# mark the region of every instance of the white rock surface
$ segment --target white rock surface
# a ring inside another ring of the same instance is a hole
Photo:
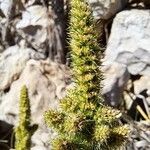
[[[138,80],[134,81],[133,85],[134,83],[134,92],[136,95],[140,93],[145,90],[147,90],[147,93],[150,97],[150,75],[148,76],[143,76]]]
[[[104,87],[104,92],[106,96],[109,100],[112,105],[117,105],[121,98],[122,93],[118,93],[122,90],[118,90],[117,88],[120,87],[120,82],[117,81],[122,80],[122,84],[121,89],[123,89],[126,84],[127,80],[125,76],[129,75],[129,73],[133,75],[142,75],[146,76],[150,74],[150,10],[138,10],[134,9],[132,10],[127,10],[119,13],[115,18],[112,26],[111,33],[108,43],[107,48],[105,53],[105,57],[103,62],[104,70],[106,70],[106,74],[108,74],[108,76],[106,76],[105,83],[107,82]],[[116,70],[116,66],[114,67],[116,63],[121,67]],[[127,72],[122,74],[122,70],[127,70]],[[110,74],[111,70],[115,70],[112,74],[111,72]],[[106,68],[110,68],[110,70],[109,69]],[[120,97],[117,96],[120,95]],[[115,99],[115,104],[114,102]]]
[[[6,17],[8,17],[13,3],[13,0],[0,0],[0,8]]]
[[[104,70],[103,69],[105,79],[104,79],[103,83],[104,87],[103,88],[103,92],[105,99],[107,103],[113,106],[117,106],[121,103],[122,93],[127,82],[129,78],[129,74],[125,65],[124,64],[114,63],[112,65],[107,68],[103,68]]]
[[[38,61],[30,59],[27,63],[25,67],[18,80],[17,80],[12,83],[9,91],[3,95],[1,96],[0,115],[0,119],[16,126],[17,125],[18,113],[18,104],[21,86],[26,85],[28,89],[31,106],[32,118],[32,123],[36,123],[39,125],[39,129],[38,129],[33,137],[32,142],[35,147],[40,147],[42,145],[43,149],[47,147],[49,143],[50,137],[54,136],[52,131],[47,129],[44,122],[43,117],[44,112],[50,108],[57,109],[59,105],[59,99],[63,97],[65,94],[65,90],[67,86],[69,83],[70,74],[67,68],[63,65],[59,65],[54,63],[50,63],[47,61],[38,60]]]
[[[29,45],[35,49],[39,52],[45,54],[45,56],[56,62],[63,63],[65,62],[64,49],[65,51],[65,33],[64,35],[65,29],[65,23],[63,17],[64,17],[62,13],[61,17],[57,16],[56,12],[50,7],[49,8],[41,6],[36,4],[37,5],[28,6],[22,13],[22,18],[16,25],[17,30],[21,37],[24,37],[22,38],[26,39],[28,45]]]
[[[39,5],[32,5],[34,6],[27,7],[25,11],[22,14],[22,19],[16,24],[16,28],[21,32],[20,34],[25,38],[26,38],[29,43],[31,43],[34,48],[41,52],[43,51],[44,52],[46,51],[45,47],[47,39],[47,37],[51,36],[52,35],[48,35],[48,27],[54,25],[54,20],[51,18],[49,18],[48,13],[46,7],[43,7]]]
[[[96,19],[106,19],[106,20],[111,18],[113,16],[118,12],[122,10],[124,7],[125,9],[126,3],[127,5],[127,0],[87,0],[91,6],[91,7],[93,11],[93,15],[95,18]]]
[[[27,7],[25,11],[23,12],[22,16],[22,20],[19,21],[17,25],[16,24],[17,29],[22,28],[24,28],[30,25],[34,26],[37,25],[45,27],[50,23],[48,19],[47,10],[46,8],[39,5],[32,5],[34,6]]]
[[[132,10],[124,11],[118,14],[114,20],[113,25],[111,30],[111,34],[109,40],[105,55],[104,63],[102,63],[106,66],[110,65],[114,62],[116,62],[127,65],[128,70],[132,75],[141,74],[146,75],[150,73],[150,65],[149,67],[150,61],[149,63],[150,57],[150,11],[148,10],[134,10],[136,9]]]
[[[16,45],[11,47],[10,47],[3,52],[0,56],[0,91],[3,90],[4,90],[10,86],[12,82],[18,78],[21,72],[25,66],[27,61],[34,55],[34,51],[33,51],[30,49],[24,48],[20,48],[20,47]]]
[[[21,73],[25,66],[27,61],[30,59],[43,59],[44,57],[45,56],[41,54],[36,52],[33,49],[29,48],[25,48],[21,43],[20,47],[19,45],[15,45],[8,48],[2,53],[0,55],[0,91],[4,90],[10,87],[11,83],[17,79]]]

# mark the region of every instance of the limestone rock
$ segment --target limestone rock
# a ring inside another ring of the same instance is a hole
[[[134,74],[132,75],[140,74],[145,75],[150,73],[149,61],[150,59],[150,34],[149,30],[150,26],[150,15],[149,17],[150,11],[148,10],[127,10],[129,11],[124,11],[118,14],[114,20],[112,28],[111,33],[106,51],[106,57],[105,55],[104,65],[110,65],[114,62],[118,62],[119,63],[124,64],[127,66],[129,73]]]
[[[89,4],[90,4],[93,11],[93,15],[95,18],[96,19],[106,19],[106,20],[111,18],[113,16],[118,12],[122,10],[124,7],[125,9],[126,3],[127,5],[127,0],[88,0]]]
[[[17,23],[16,27],[19,31],[20,28],[20,33],[23,37],[27,39],[27,41],[31,43],[33,47],[37,49],[38,51],[43,52],[41,51],[46,51],[45,48],[46,43],[45,43],[47,39],[48,34],[47,31],[47,27],[52,23],[52,19],[49,19],[47,14],[47,10],[46,8],[39,5],[34,5],[27,8],[26,9],[23,13],[22,15],[22,19]]]
[[[21,44],[19,45],[15,45],[8,48],[2,53],[0,55],[0,91],[5,90],[10,87],[11,83],[17,79],[19,79],[18,78],[25,66],[27,61],[30,59],[43,59],[46,57],[43,54],[35,52],[34,50],[30,48],[26,48]]]
[[[9,16],[10,10],[12,6],[13,2],[13,0],[0,0],[0,8],[3,13],[6,17]]]
[[[135,10],[128,10],[120,12],[115,18],[113,22],[112,28],[105,54],[105,59],[104,57],[103,64],[104,68],[111,68],[106,70],[106,74],[108,74],[105,79],[106,80],[108,85],[104,85],[104,93],[107,97],[108,100],[109,98],[110,103],[114,101],[115,100],[114,104],[112,105],[117,105],[121,98],[121,93],[119,97],[117,91],[122,92],[121,91],[122,88],[123,89],[126,84],[127,80],[127,76],[129,76],[129,74],[136,75],[142,75],[146,76],[150,74],[150,61],[149,63],[150,57],[150,24],[150,11],[148,10],[139,10],[133,9]],[[120,87],[119,82],[117,81],[121,80],[123,86],[119,89],[115,87]],[[115,68],[117,67],[114,67],[116,63],[120,66],[117,70]],[[122,70],[126,70],[127,72],[122,74]],[[110,70],[116,70],[112,73],[108,73],[112,71]],[[115,91],[117,92],[109,92],[111,91]]]
[[[125,65],[117,63],[113,63],[112,65],[108,67],[108,66],[103,67],[104,76],[105,78],[103,82],[104,87],[103,88],[103,92],[105,99],[107,103],[108,104],[109,104],[113,106],[118,106],[121,102],[122,94],[125,86],[129,78],[129,74]]]
[[[17,29],[22,28],[24,28],[28,26],[35,26],[37,25],[46,27],[49,24],[47,16],[47,10],[46,8],[39,5],[33,5],[35,6],[31,6],[25,9],[27,10],[23,12],[22,16],[22,20],[19,21],[17,25],[16,24]]]
[[[138,80],[134,81],[133,85],[134,83],[134,92],[136,95],[140,93],[145,90],[147,90],[147,93],[150,97],[150,81],[149,83],[150,79],[150,76],[143,76]]]
[[[18,113],[18,104],[20,92],[22,85],[26,85],[28,89],[31,106],[32,119],[33,123],[35,123],[39,125],[38,129],[33,137],[32,142],[34,146],[33,148],[36,147],[43,147],[43,149],[47,147],[49,143],[50,136],[52,137],[54,133],[46,128],[45,123],[43,119],[43,116],[44,112],[50,108],[54,109],[58,109],[59,105],[59,99],[65,96],[65,90],[70,80],[70,74],[67,68],[63,65],[56,64],[54,63],[50,63],[47,61],[38,60],[38,61],[32,59],[27,62],[25,67],[23,71],[17,80],[12,83],[9,91],[1,96],[0,115],[0,119],[16,126],[17,125]]]
[[[26,62],[31,58],[34,53],[35,52],[30,49],[26,49],[18,47],[20,46],[15,45],[15,46],[10,47],[3,52],[0,56],[0,91],[9,88],[12,82],[18,78],[21,72],[25,66]]]
[[[59,13],[61,13],[61,18],[56,18],[59,16],[56,16],[56,12],[50,8],[44,7],[41,5],[31,5],[33,6],[28,6],[22,13],[22,18],[16,25],[17,30],[20,35],[21,36],[25,39],[28,44],[39,52],[43,53],[52,60],[56,62],[63,63],[65,62],[64,58],[65,58],[64,54],[65,46],[65,32],[64,34],[65,27],[65,23],[61,23],[64,21],[63,17],[64,13],[62,9],[63,6],[59,6],[60,8]],[[62,22],[59,21],[62,19]]]

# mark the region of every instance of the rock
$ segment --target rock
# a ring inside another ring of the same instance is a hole
[[[149,128],[150,126],[149,121],[145,120],[138,122],[134,121],[134,125],[131,124],[130,129],[131,127],[131,137],[130,135],[127,145],[126,143],[126,148],[124,149],[129,150],[138,150],[140,149],[145,150],[149,150],[150,148],[150,135]]]
[[[48,17],[47,11],[46,7],[43,7],[39,5],[34,5],[27,8],[25,9],[27,10],[22,13],[22,20],[21,20],[16,24],[16,28],[19,30],[20,28],[20,33],[28,42],[32,44],[33,47],[39,51],[44,53],[46,50],[46,43],[48,35],[47,31],[47,27],[53,22],[53,24],[54,24],[53,20],[49,18]]]
[[[127,0],[88,0],[89,3],[93,11],[93,15],[95,19],[103,19],[107,20],[111,18],[113,16],[118,12],[122,10],[124,7],[125,9],[126,3],[127,5]]]
[[[13,0],[0,0],[0,8],[3,13],[6,17],[8,17],[11,10],[11,8],[13,4]]]
[[[54,135],[53,131],[46,128],[44,124],[42,128],[41,126],[40,129],[38,129],[32,137],[32,145],[35,145],[33,146],[32,146],[31,150],[49,150],[50,146],[49,142],[46,143],[46,141],[50,141],[51,139]]]
[[[2,53],[1,52],[0,59],[0,91],[5,90],[10,87],[10,86],[13,81],[17,80],[25,66],[27,61],[30,59],[43,59],[44,57],[45,56],[41,54],[36,52],[33,49],[29,48],[25,48],[24,46],[14,45],[16,46],[12,46],[7,49]]]
[[[6,122],[11,124],[12,125],[17,126],[18,107],[18,102],[20,93],[20,89],[22,85],[26,84],[29,90],[29,94],[31,102],[31,106],[32,116],[33,123],[37,123],[39,126],[39,128],[33,136],[32,139],[33,149],[37,150],[39,149],[48,150],[50,145],[49,146],[49,141],[55,134],[52,130],[48,130],[43,119],[43,115],[46,110],[50,108],[57,109],[59,105],[58,103],[59,103],[58,99],[60,99],[65,96],[65,91],[66,87],[69,83],[69,78],[68,71],[65,66],[61,65],[53,64],[54,63],[50,64],[48,62],[42,61],[29,60],[23,71],[16,81],[12,81],[10,89],[9,88],[8,91],[1,95],[0,116],[0,120],[6,121]]]
[[[55,134],[50,130],[48,130],[43,119],[43,116],[44,112],[50,108],[54,109],[58,109],[59,105],[59,99],[65,96],[65,90],[70,80],[70,74],[68,68],[63,65],[56,64],[54,63],[50,63],[47,61],[38,60],[38,61],[32,59],[27,62],[25,67],[23,71],[17,80],[12,83],[9,91],[1,96],[0,115],[0,120],[6,121],[6,122],[14,125],[17,126],[18,121],[18,104],[20,92],[20,90],[23,85],[26,85],[28,89],[31,106],[32,118],[32,123],[35,123],[39,125],[39,127],[32,139],[32,142],[34,146],[46,148],[49,144],[50,137],[51,137]]]
[[[30,149],[33,150],[47,150],[47,148],[45,148],[42,146],[36,146]]]
[[[113,63],[112,65],[108,67],[108,66],[103,67],[104,77],[105,77],[103,83],[104,87],[103,88],[103,92],[105,99],[107,103],[108,104],[112,106],[117,106],[121,103],[123,91],[129,78],[129,74],[125,65],[117,63]]]
[[[0,87],[0,91],[9,88],[12,82],[18,78],[21,72],[25,66],[26,62],[30,59],[33,52],[31,49],[23,49],[16,45],[17,46],[14,46],[10,47],[1,54],[0,59]]]
[[[104,93],[109,100],[111,104],[114,100],[113,96],[114,98],[115,96],[116,101],[114,105],[117,105],[121,98],[122,93],[120,93],[126,84],[129,74],[136,75],[142,75],[146,76],[150,74],[150,61],[149,63],[150,57],[150,31],[149,33],[150,25],[150,11],[148,10],[139,10],[133,9],[135,10],[128,10],[120,12],[115,18],[112,26],[111,33],[105,53],[105,57],[103,61],[103,64],[104,68],[110,68],[106,70],[106,74],[110,75],[106,76],[106,81],[104,87]],[[123,84],[122,83],[121,89],[117,89],[120,88],[119,82],[117,81],[121,80]],[[116,69],[116,62],[119,66],[121,66]],[[127,70],[126,73],[122,73],[122,70]],[[116,70],[112,73],[108,73],[112,71],[110,70]],[[116,92],[119,91],[119,94]],[[111,91],[110,93],[107,91]]]
[[[22,1],[15,0],[17,1],[11,0],[0,0],[0,16],[3,17],[7,18],[8,20],[6,21],[11,21],[8,19],[12,19],[12,16],[15,16],[15,14],[21,12],[19,11],[23,10],[23,6]]]
[[[65,58],[64,53],[66,45],[65,44],[65,38],[66,34],[64,32],[66,31],[65,28],[64,16],[63,7],[61,3],[64,3],[61,1],[59,2],[57,1],[58,4],[54,4],[59,6],[56,7],[59,7],[58,12],[61,13],[61,18],[51,8],[44,7],[41,5],[33,5],[26,8],[22,13],[22,19],[15,25],[18,30],[19,35],[26,40],[28,45],[33,48],[37,51],[45,54],[49,59],[54,61],[56,62],[63,63],[65,62]],[[60,2],[61,6],[59,4]]]
[[[142,76],[140,79],[133,82],[134,88],[134,93],[137,95],[142,92],[142,91],[147,90],[147,93],[150,97],[150,81],[149,83],[150,79],[150,76]]]
[[[104,64],[104,65],[108,66],[112,64],[113,62],[117,62],[126,65],[128,69],[129,73],[133,74],[134,75],[140,74],[141,75],[148,75],[150,72],[149,62],[150,58],[150,41],[149,43],[150,37],[149,29],[150,27],[150,17],[149,15],[150,11],[148,10],[134,10],[136,9],[132,10],[124,11],[118,14],[114,20],[113,25],[111,30],[111,34],[109,40],[105,55]]]
[[[47,17],[47,10],[46,8],[39,5],[33,5],[35,6],[31,6],[25,9],[27,10],[23,12],[22,16],[22,20],[19,21],[16,26],[18,28],[16,29],[23,28],[24,28],[28,26],[41,26],[45,27],[49,25],[50,22],[49,21]]]

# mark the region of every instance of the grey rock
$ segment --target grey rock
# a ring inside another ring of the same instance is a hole
[[[103,88],[103,92],[105,99],[107,103],[108,104],[114,106],[118,106],[121,102],[122,99],[121,98],[123,93],[124,87],[125,87],[127,82],[129,78],[129,74],[127,69],[125,65],[124,64],[114,63],[112,65],[108,67],[108,66],[103,67],[104,77],[105,77],[103,83],[104,87]]]
[[[46,143],[46,141],[50,141],[50,140],[54,134],[52,130],[47,129],[45,125],[44,124],[42,128],[40,125],[40,129],[38,129],[32,137],[32,145],[33,145],[31,149],[32,150],[47,150],[51,147],[50,146],[49,142]]]
[[[19,45],[15,45],[10,47],[6,49],[5,50],[4,52],[0,54],[0,87],[0,91],[6,90],[6,89],[10,87],[12,82],[18,79],[28,60],[31,59],[37,59],[35,60],[43,59],[45,58],[44,54],[40,53],[37,52],[30,48],[24,48],[23,41],[19,43],[21,44]]]
[[[13,0],[0,0],[0,8],[5,16],[7,17],[11,14],[9,14],[11,10],[11,8],[13,4]]]
[[[149,66],[150,62],[149,63],[150,57],[150,41],[149,43],[150,38],[150,34],[149,30],[150,26],[150,15],[149,17],[150,11],[148,10],[130,10],[128,11],[124,11],[118,14],[114,20],[112,28],[111,33],[106,51],[106,55],[104,61],[104,65],[109,65],[113,62],[118,62],[127,65],[128,71],[132,74],[136,75],[137,74],[144,74],[150,70]]]
[[[104,92],[107,96],[111,103],[115,98],[116,100],[116,105],[118,104],[118,100],[122,98],[118,96],[117,90],[119,89],[113,86],[115,85],[119,86],[118,80],[122,79],[123,85],[122,83],[121,89],[125,87],[122,86],[126,85],[127,79],[126,77],[125,79],[126,74],[122,74],[122,69],[127,70],[128,74],[137,75],[142,75],[146,76],[149,75],[150,71],[150,39],[150,11],[148,10],[139,10],[133,9],[135,10],[128,10],[120,12],[114,19],[108,43],[105,53],[105,57],[103,61],[103,64],[104,68],[112,68],[117,62],[122,67],[113,72],[113,77],[110,73],[106,78],[107,84],[109,84],[109,86],[104,85]],[[116,89],[116,92],[110,92],[110,94],[106,94],[110,91],[115,91]],[[109,69],[107,71],[106,69],[106,74],[109,73]],[[114,82],[109,82],[110,78]],[[119,77],[117,76],[120,75]],[[113,96],[110,95],[112,94]]]
[[[22,20],[19,21],[16,26],[18,28],[16,29],[23,28],[24,28],[28,26],[35,26],[37,25],[46,27],[49,23],[49,21],[47,17],[47,10],[46,8],[39,5],[33,5],[35,6],[31,6],[27,8],[26,7],[26,11],[24,11],[22,16]]]
[[[87,0],[89,3],[93,11],[93,15],[95,18],[96,19],[106,19],[106,20],[111,18],[113,16],[118,12],[122,10],[126,5],[127,4],[127,0]]]
[[[149,150],[150,148],[150,142],[149,137],[150,139],[150,133],[148,129],[150,127],[149,122],[150,121],[144,120],[145,121],[142,120],[137,122],[135,121],[134,120],[134,125],[131,125],[130,127],[132,132],[131,136],[130,136],[127,144],[126,145],[126,149],[124,150],[138,150],[140,149],[145,150]]]
[[[10,47],[3,52],[0,56],[0,91],[4,90],[10,87],[11,83],[18,78],[20,74],[25,66],[27,61],[31,58],[34,53],[35,52],[31,49],[27,48],[22,48],[16,45],[11,47]]]
[[[137,95],[142,92],[142,91],[147,90],[147,93],[150,97],[150,81],[149,83],[150,79],[150,76],[149,75],[147,76],[142,76],[140,79],[133,82],[134,88],[134,93]]]
[[[32,117],[32,121],[33,125],[35,123],[39,125],[38,129],[32,138],[32,142],[33,146],[32,148],[37,147],[43,147],[40,149],[49,149],[49,141],[55,134],[52,130],[48,130],[45,124],[43,117],[44,112],[50,108],[54,109],[58,109],[59,107],[59,99],[65,96],[65,91],[69,83],[68,81],[70,80],[70,75],[69,71],[66,66],[53,63],[50,63],[47,61],[38,60],[38,61],[31,59],[26,64],[26,65],[18,79],[12,83],[9,91],[1,96],[0,113],[0,120],[2,120],[6,122],[14,125],[17,126],[18,122],[18,104],[21,86],[26,85],[28,89],[31,107]]]
[[[41,52],[45,52],[46,44],[48,35],[47,31],[47,27],[53,22],[54,23],[52,19],[48,18],[47,10],[46,7],[43,7],[39,5],[32,5],[34,6],[27,7],[25,11],[24,11],[22,15],[22,19],[16,24],[16,29],[17,27],[18,31],[23,38],[27,40],[27,42],[31,44],[34,48]]]
[[[26,40],[27,45],[34,48],[37,51],[41,53],[45,54],[46,57],[49,57],[49,59],[55,61],[55,62],[64,63],[65,61],[64,51],[66,46],[65,45],[65,23],[63,17],[65,17],[61,13],[61,12],[62,11],[58,11],[61,15],[61,19],[52,8],[43,7],[42,5],[31,5],[33,6],[28,6],[22,13],[22,18],[16,25],[17,30],[19,35],[24,39]],[[57,1],[58,4],[54,4],[59,6],[59,2]],[[59,7],[63,7],[62,5]],[[60,8],[60,10],[64,9]]]

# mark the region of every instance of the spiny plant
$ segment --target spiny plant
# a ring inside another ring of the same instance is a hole
[[[127,125],[120,125],[118,120],[122,115],[120,111],[104,105],[103,103],[104,101],[101,93],[101,89],[100,82],[103,78],[99,67],[100,65],[99,56],[101,56],[102,51],[97,42],[98,36],[95,30],[95,24],[92,15],[91,11],[87,3],[83,0],[71,0],[70,23],[69,33],[70,37],[70,43],[72,63],[72,71],[73,71],[75,87],[69,90],[65,98],[61,100],[60,105],[60,109],[57,111],[52,109],[46,112],[44,116],[45,120],[49,127],[52,127],[58,134],[57,138],[52,141],[53,150],[111,150],[120,148],[124,143],[127,138],[129,133],[129,129]]]
[[[35,124],[31,126],[31,116],[30,105],[30,101],[28,97],[28,91],[26,87],[27,86],[23,86],[21,90],[19,105],[19,124],[17,128],[16,126],[15,133],[15,149],[18,150],[30,150],[31,144],[31,137],[34,132],[35,132],[38,127],[36,124]]]

